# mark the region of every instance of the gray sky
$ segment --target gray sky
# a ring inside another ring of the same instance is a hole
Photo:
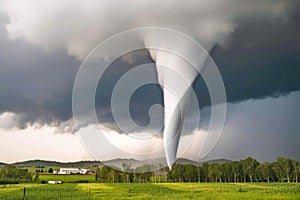
[[[298,1],[258,1],[254,0],[249,3],[237,3],[233,0],[217,0],[218,6],[213,3],[203,5],[204,1],[190,1],[183,4],[166,1],[159,6],[149,2],[139,3],[132,1],[127,2],[129,6],[126,10],[121,2],[91,2],[90,6],[83,2],[63,1],[59,3],[46,2],[41,4],[30,1],[25,3],[20,1],[0,1],[1,8],[0,15],[0,149],[0,161],[10,162],[28,159],[76,160],[92,158],[82,146],[72,130],[72,88],[76,73],[84,57],[96,44],[114,33],[131,28],[145,26],[162,26],[182,31],[199,41],[213,40],[217,44],[211,54],[221,73],[227,94],[228,110],[224,131],[218,143],[208,158],[219,158],[238,159],[248,156],[252,156],[262,161],[273,160],[278,156],[288,156],[299,160],[300,122],[299,110],[300,94],[300,67],[300,38]],[[110,107],[110,97],[114,84],[125,72],[139,64],[153,62],[147,51],[138,51],[117,60],[111,65],[100,83],[105,86],[98,89],[96,96],[96,107],[100,120],[113,132],[118,130],[112,118]],[[149,86],[137,91],[131,103],[131,113],[134,120],[141,125],[149,123],[148,109],[151,105],[162,102],[162,95],[159,86]],[[194,85],[203,113],[202,121],[206,122],[210,115],[204,115],[211,104],[204,81],[199,76]],[[120,155],[109,154],[103,149],[107,156],[102,159],[118,157]],[[192,149],[185,156],[194,160]],[[76,152],[69,157],[67,152]]]

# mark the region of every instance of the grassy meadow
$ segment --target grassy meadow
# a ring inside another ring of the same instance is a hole
[[[82,181],[88,181],[89,183],[94,182],[95,182],[95,175],[93,174],[83,175],[73,174],[69,175],[57,174],[40,174],[39,177],[39,181],[47,181],[45,182],[52,181],[63,181],[63,183],[72,183]]]
[[[36,184],[3,185],[0,186],[0,199],[10,200],[22,199],[24,187],[26,187],[26,199],[40,200],[55,199],[59,200],[76,199],[130,199],[212,199],[228,199],[232,200],[245,199],[300,199],[300,184],[289,183],[206,183],[136,183],[132,184],[124,183],[107,184],[103,183],[78,183],[65,183],[60,185]]]

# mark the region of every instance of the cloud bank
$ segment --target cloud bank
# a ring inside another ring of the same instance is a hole
[[[31,0],[25,2],[16,0],[2,0],[0,5],[3,11],[9,18],[9,22],[6,28],[11,39],[22,38],[31,44],[40,46],[47,50],[62,49],[66,50],[69,54],[75,56],[79,59],[83,59],[94,46],[108,37],[121,31],[138,27],[153,26],[175,29],[189,35],[198,40],[205,46],[207,42],[224,43],[224,39],[235,29],[237,21],[245,18],[260,17],[268,17],[272,18],[281,17],[286,17],[289,10],[290,1],[270,0],[257,1],[219,0],[214,0],[208,2],[204,0],[174,1],[169,0],[158,3],[149,0],[137,2],[133,0],[99,1],[94,0],[88,2],[82,1],[64,0],[59,2]]]
[[[299,22],[299,16],[298,1],[265,0],[261,1],[214,0],[209,2],[205,1],[164,1],[156,4],[151,1],[91,1],[87,3],[83,1],[62,1],[58,2],[29,0],[25,2],[13,0],[11,1],[1,0],[0,33],[0,99],[0,113],[12,113],[19,116],[14,119],[14,125],[6,126],[24,128],[29,124],[37,123],[58,126],[70,120],[72,116],[71,107],[71,95],[74,78],[80,64],[80,60],[99,42],[113,34],[123,30],[144,26],[160,26],[179,30],[199,40],[205,46],[208,39],[220,44],[211,53],[221,72],[226,89],[229,102],[239,102],[244,100],[262,98],[289,93],[300,89],[299,74],[300,53]],[[110,127],[114,126],[110,108],[110,97],[112,89],[119,77],[135,65],[151,61],[150,56],[147,52],[129,54],[113,63],[102,82],[106,87],[96,94],[97,103],[96,108],[99,115]],[[133,117],[141,125],[148,123],[148,107],[156,103],[161,103],[161,92],[158,87],[148,86],[137,92],[134,96],[131,109]],[[209,96],[200,76],[195,85],[201,108],[210,104]]]

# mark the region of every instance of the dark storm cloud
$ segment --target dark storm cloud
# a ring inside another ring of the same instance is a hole
[[[235,32],[230,35],[228,43],[224,46],[217,46],[211,54],[222,74],[229,102],[237,102],[249,99],[263,98],[270,96],[274,97],[300,89],[299,73],[300,75],[300,58],[299,9],[294,6],[286,17],[280,20],[270,17],[263,18],[255,16],[238,21]],[[12,41],[7,38],[7,33],[3,26],[8,21],[1,15],[0,38],[0,113],[9,112],[20,114],[18,126],[23,127],[28,123],[38,122],[51,124],[66,121],[72,117],[71,103],[73,82],[80,63],[73,57],[69,56],[63,51],[46,52],[38,47],[33,47],[20,39]],[[147,53],[138,55],[134,62],[129,62],[119,59],[112,64],[101,81],[96,96],[96,108],[101,121],[109,123],[113,121],[110,108],[110,97],[114,84],[126,71],[139,64],[152,61]],[[146,125],[149,121],[148,110],[151,105],[162,102],[161,91],[159,87],[154,85],[150,85],[139,89],[132,98],[130,106],[133,118],[139,125]],[[195,86],[201,107],[209,105],[210,101],[206,87],[200,76],[196,81]],[[295,1],[294,5],[300,4]]]
[[[0,42],[1,46],[0,51],[0,113],[7,112],[12,112],[20,114],[18,126],[23,127],[28,123],[32,123],[36,121],[43,123],[51,123],[57,121],[57,122],[71,118],[71,100],[72,84],[80,63],[62,51],[54,52],[46,52],[37,47],[32,47],[21,40],[13,41],[9,40],[3,25],[6,19],[1,15],[0,38]]]
[[[223,78],[227,94],[227,98],[229,102],[238,102],[249,99],[257,99],[264,98],[269,96],[274,97],[287,94],[300,89],[300,56],[300,40],[298,15],[300,9],[294,9],[292,13],[283,20],[279,20],[271,18],[259,18],[255,17],[244,20],[238,22],[236,30],[230,37],[228,43],[224,46],[216,46],[211,54],[219,69]],[[139,106],[131,106],[133,114],[133,118],[140,124],[147,124],[150,119],[148,115],[149,106],[155,103],[161,103],[161,96],[160,89],[154,86],[146,88],[141,88],[133,99],[131,103]],[[210,105],[210,98],[203,79],[199,76],[194,85],[199,101],[201,107]],[[105,84],[110,87],[105,96],[99,97],[106,99],[107,105],[110,101],[109,94],[113,88],[113,84]],[[141,59],[132,65],[142,64],[145,60],[149,62],[147,59]],[[119,75],[109,80],[113,82],[118,80],[122,73]],[[105,112],[106,116],[112,120],[111,112]],[[121,66],[123,64],[118,62],[115,67]],[[116,69],[113,71],[122,71]]]
[[[299,64],[300,66],[300,41],[299,32],[293,23],[287,23],[284,21],[279,21],[266,18],[264,19],[251,19],[241,22],[238,29],[233,33],[231,42],[229,46],[225,48],[216,48],[212,55],[220,70],[224,81],[229,101],[238,101],[250,98],[262,98],[268,96],[274,96],[287,93],[300,89],[300,81],[299,77],[300,71]]]

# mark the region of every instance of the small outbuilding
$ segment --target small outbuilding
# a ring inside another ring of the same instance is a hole
[[[48,184],[62,184],[62,181],[48,181]]]

